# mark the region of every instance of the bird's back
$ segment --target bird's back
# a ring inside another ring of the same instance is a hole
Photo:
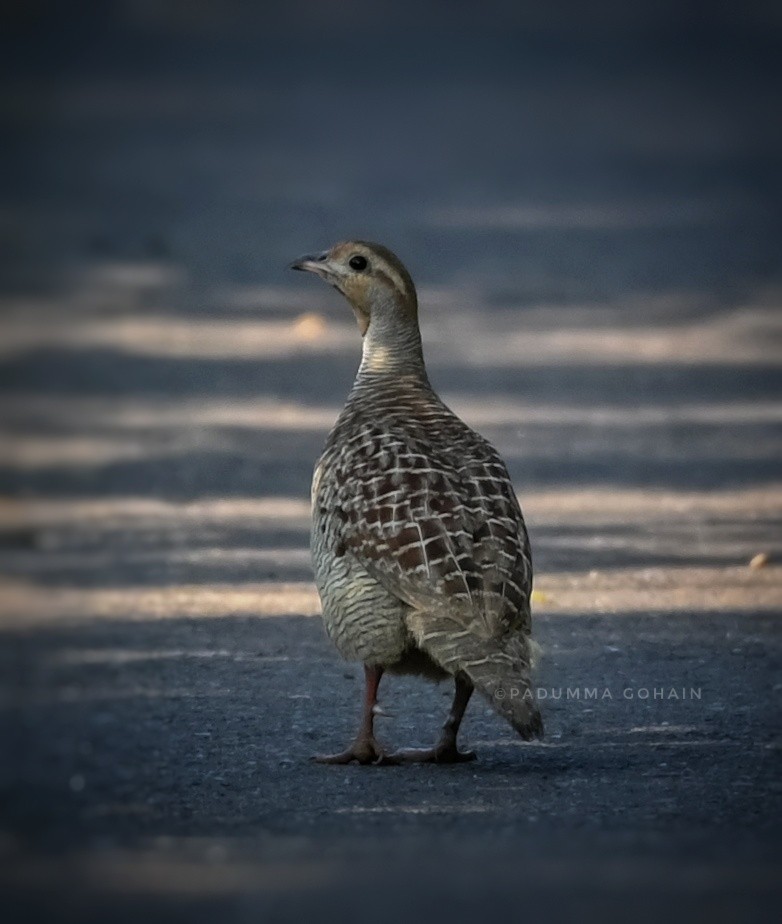
[[[487,695],[506,695],[499,688],[521,684],[524,693],[529,669],[530,597],[533,574],[524,520],[504,463],[491,445],[450,411],[424,381],[399,378],[389,382],[360,376],[344,410],[328,438],[313,493],[315,529],[331,539],[321,545],[321,553],[335,564],[348,555],[392,598],[406,605],[406,627],[419,646],[450,672],[465,671]]]
[[[326,510],[345,520],[341,535],[346,545],[411,605],[431,605],[435,598],[442,598],[498,624],[523,625],[533,580],[529,547],[524,521],[505,464],[491,444],[460,420],[425,382],[400,380],[381,382],[359,380],[327,442],[322,464],[333,473],[333,503]]]

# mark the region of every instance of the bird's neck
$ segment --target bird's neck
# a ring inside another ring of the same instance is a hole
[[[363,337],[362,360],[358,373],[359,377],[383,375],[410,376],[428,384],[424,362],[421,338],[415,306],[404,306],[389,300],[388,303],[379,303],[372,306],[369,325]]]

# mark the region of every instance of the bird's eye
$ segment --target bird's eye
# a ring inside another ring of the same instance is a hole
[[[368,260],[363,256],[358,254],[351,257],[349,261],[349,266],[356,271],[360,272],[366,269],[368,265]]]

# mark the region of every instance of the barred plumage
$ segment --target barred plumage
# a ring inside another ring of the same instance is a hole
[[[413,281],[392,253],[378,245],[348,241],[318,258],[306,258],[294,266],[323,275],[349,298],[364,334],[363,361],[347,402],[328,438],[313,479],[313,562],[327,631],[345,658],[362,661],[367,667],[368,695],[363,726],[355,746],[332,760],[396,760],[381,751],[371,731],[377,684],[383,669],[457,679],[457,698],[440,744],[431,751],[399,754],[396,759],[452,760],[469,758],[456,750],[456,731],[472,687],[477,687],[525,739],[542,734],[542,722],[529,690],[532,565],[525,523],[506,468],[496,450],[448,409],[431,388],[423,364]]]

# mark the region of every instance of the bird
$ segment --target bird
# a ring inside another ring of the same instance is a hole
[[[506,465],[495,448],[447,407],[430,384],[424,361],[415,284],[402,262],[386,246],[362,240],[340,242],[321,254],[302,256],[290,268],[313,273],[337,289],[352,307],[362,339],[361,363],[345,405],[328,436],[312,477],[311,557],[326,631],[345,660],[363,663],[365,691],[358,735],[346,750],[313,758],[321,763],[346,764],[460,763],[475,759],[475,751],[460,751],[456,737],[474,689],[526,740],[543,737],[543,724],[529,677],[538,645],[531,638],[532,557],[527,529]],[[378,686],[385,673],[418,675],[434,681],[453,679],[455,697],[439,738],[433,747],[389,751],[377,741],[374,716],[386,714],[378,702]]]

